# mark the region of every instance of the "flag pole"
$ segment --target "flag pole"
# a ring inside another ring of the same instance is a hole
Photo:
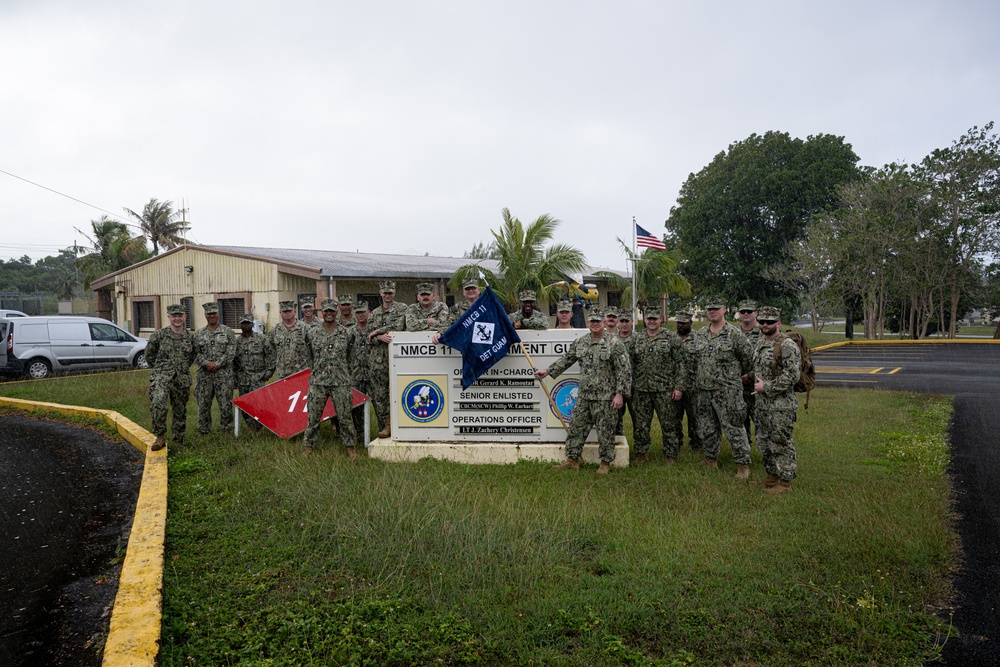
[[[638,315],[637,310],[637,300],[636,287],[637,283],[636,278],[638,262],[637,253],[637,228],[635,216],[633,216],[633,244],[632,267],[632,311],[633,323],[635,323]]]
[[[538,381],[547,397],[549,403],[559,420],[564,429],[568,432],[568,427],[562,417],[561,413],[556,406],[550,392],[542,379]],[[523,342],[519,343],[522,352],[529,363],[530,368],[537,370]]]

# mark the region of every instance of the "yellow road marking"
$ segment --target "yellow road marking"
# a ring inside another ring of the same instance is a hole
[[[901,367],[896,367],[898,368],[895,368],[887,374],[893,374],[901,370]]]
[[[816,370],[818,374],[822,373],[833,374],[873,374],[873,367],[841,366],[817,366]],[[875,369],[876,371],[881,369]]]
[[[872,374],[876,374],[880,371],[884,369],[884,367],[879,367],[872,370],[868,373]]]

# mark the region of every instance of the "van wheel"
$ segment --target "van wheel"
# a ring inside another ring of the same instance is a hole
[[[43,379],[47,377],[51,374],[51,366],[49,362],[42,358],[36,358],[29,361],[26,366],[26,375],[32,379]]]
[[[144,352],[139,352],[134,359],[134,366],[139,369],[148,369],[149,367]]]

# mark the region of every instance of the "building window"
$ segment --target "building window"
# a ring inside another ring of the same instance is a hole
[[[139,298],[133,297],[132,302],[132,329],[134,334],[139,335],[142,330],[152,331],[159,328],[159,297],[143,297]]]
[[[622,292],[613,292],[609,291],[606,295],[607,301],[607,306],[612,307],[621,307],[621,302]]]
[[[381,296],[378,294],[358,294],[355,304],[365,301],[368,305],[370,312],[382,305]]]
[[[244,313],[253,312],[247,307],[251,300],[251,292],[238,293],[216,294],[215,301],[218,302],[220,311],[220,323],[232,329],[239,329],[239,321]]]
[[[185,297],[181,299],[180,303],[184,309],[186,317],[185,322],[185,328],[189,330],[194,330],[194,301],[193,297]]]
[[[240,329],[239,320],[246,311],[245,306],[245,300],[242,298],[221,298],[218,300],[220,312],[220,323],[232,329]]]

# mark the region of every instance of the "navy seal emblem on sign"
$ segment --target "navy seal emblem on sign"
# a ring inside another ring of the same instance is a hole
[[[551,392],[552,400],[550,404],[550,409],[556,417],[561,416],[564,421],[570,419],[578,399],[579,389],[579,380],[575,378],[568,378],[558,382]],[[555,412],[558,408],[558,414]]]
[[[414,421],[422,423],[430,422],[437,418],[442,412],[444,405],[442,390],[433,382],[426,380],[417,380],[407,385],[402,394],[402,406],[407,416]]]

